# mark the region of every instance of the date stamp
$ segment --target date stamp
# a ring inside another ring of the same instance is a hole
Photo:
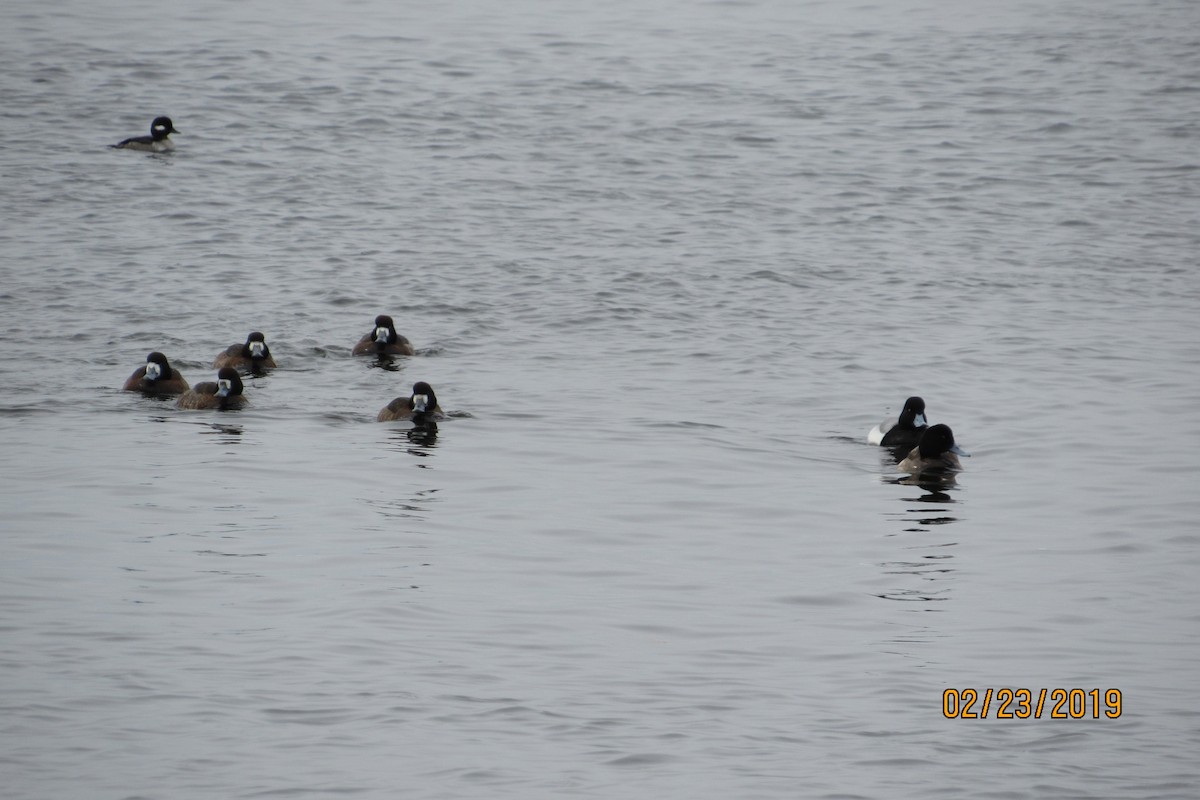
[[[1050,719],[1119,718],[1122,713],[1122,694],[1119,689],[1111,688],[1103,691],[1098,688],[1086,690],[1080,688],[1066,689],[1061,688],[1032,690],[1028,689],[990,688],[979,690],[971,688],[958,689],[946,688],[942,697],[942,714],[949,719],[988,719],[990,714],[995,719]]]

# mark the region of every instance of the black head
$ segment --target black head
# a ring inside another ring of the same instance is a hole
[[[171,133],[179,133],[173,127],[172,121],[169,117],[159,116],[154,119],[151,126],[151,136],[156,141],[164,139]]]
[[[922,428],[926,426],[925,407],[925,401],[920,397],[914,396],[907,399],[898,420],[898,425],[907,428]]]
[[[232,397],[242,395],[244,387],[239,374],[236,369],[230,367],[226,367],[219,370],[217,383],[218,387],[216,394],[219,397]]]
[[[254,359],[262,359],[267,358],[270,354],[269,348],[266,343],[264,334],[256,331],[250,333],[242,350],[242,356]]]
[[[154,381],[160,379],[170,379],[172,375],[172,369],[167,359],[163,353],[155,351],[148,354],[146,361],[146,368],[145,379],[149,381]]]
[[[929,427],[923,434],[918,446],[921,457],[926,458],[935,458],[949,452],[959,452],[955,445],[954,437],[951,428],[944,424],[938,424]]]
[[[394,344],[398,339],[398,335],[395,329],[394,323],[391,317],[387,315],[378,315],[375,319],[375,325],[374,338],[377,344]]]
[[[416,414],[432,413],[437,407],[438,403],[435,393],[430,384],[421,381],[414,384],[412,394],[410,398],[410,406]]]

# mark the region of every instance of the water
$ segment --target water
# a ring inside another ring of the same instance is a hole
[[[1197,114],[1200,109],[1200,6],[1185,2],[1001,3],[982,9],[906,0],[849,8],[813,2],[552,4],[35,3],[18,0],[0,11],[0,443],[0,780],[5,798],[267,797],[1192,797],[1197,784],[1198,440]],[[162,349],[192,383],[211,379],[211,358],[251,330],[263,330],[281,368],[246,384],[251,407],[236,413],[185,412],[117,390],[150,349]],[[974,455],[949,486],[902,484],[865,432],[916,392]],[[1119,719],[946,720],[944,689],[1121,689]],[[431,438],[373,416],[417,379],[431,382],[451,416]],[[378,312],[392,314],[419,354],[384,366],[348,354]],[[163,112],[183,131],[168,157],[107,149]]]

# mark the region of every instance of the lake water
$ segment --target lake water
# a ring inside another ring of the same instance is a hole
[[[810,1],[554,3],[9,1],[0,12],[0,792],[8,800],[94,798],[1114,798],[1194,797],[1200,782],[1200,347],[1200,3],[1149,0],[967,3],[901,0],[853,6]],[[247,381],[244,412],[187,412],[118,389],[151,350],[162,350],[192,383],[213,379],[212,357],[253,330],[264,331],[280,368]],[[973,455],[951,484],[905,483],[866,431],[915,393]],[[945,690],[1091,690],[1081,719],[1013,718],[946,718]],[[434,435],[373,417],[417,380],[430,381],[449,415]],[[392,314],[418,354],[385,364],[348,353],[378,313]],[[168,156],[109,149],[162,113],[181,131]]]

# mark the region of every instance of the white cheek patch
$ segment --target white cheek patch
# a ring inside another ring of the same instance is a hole
[[[428,396],[423,394],[418,395],[414,395],[413,400],[414,410],[418,412],[425,412],[428,408]]]
[[[147,363],[145,374],[147,379],[152,380],[156,380],[161,376],[162,372],[160,365],[154,362]]]

